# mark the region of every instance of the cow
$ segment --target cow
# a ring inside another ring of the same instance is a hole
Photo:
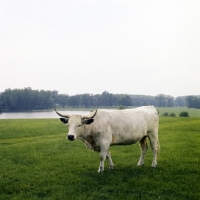
[[[87,115],[83,116],[79,115],[64,115],[58,112],[54,106],[54,108],[57,114],[63,118],[59,118],[63,123],[68,125],[69,132],[67,136],[68,140],[73,141],[79,139],[83,141],[89,149],[100,153],[100,164],[98,172],[104,172],[104,162],[107,157],[110,169],[113,169],[114,166],[109,149],[110,146],[115,145],[130,145],[139,142],[141,149],[141,154],[137,166],[141,166],[144,164],[144,160],[148,147],[147,142],[147,138],[149,139],[150,143],[153,153],[153,158],[152,167],[156,167],[157,163],[157,155],[159,148],[158,132],[159,118],[159,114],[155,107],[151,106],[143,106],[141,107],[121,110],[117,110],[99,109],[91,112]]]

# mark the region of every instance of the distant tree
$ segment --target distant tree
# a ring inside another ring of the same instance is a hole
[[[175,105],[179,107],[185,107],[186,105],[186,103],[185,98],[187,97],[181,96],[180,96],[176,98],[175,101]]]
[[[55,102],[61,106],[64,107],[67,105],[68,105],[69,97],[69,95],[63,94],[58,94],[56,97],[56,98]]]
[[[170,113],[169,116],[172,117],[176,117],[176,114],[174,113]]]
[[[146,101],[146,97],[143,95],[131,95],[132,100],[133,104],[133,106],[144,106],[149,103],[147,102]]]
[[[52,91],[52,98],[54,99],[54,103],[59,103],[57,101],[58,95],[59,95],[57,90],[53,90],[55,91]]]
[[[88,107],[92,107],[93,105],[93,97],[89,94],[84,94],[82,95],[81,96],[81,103],[80,104],[85,107],[88,108]]]
[[[156,101],[155,97],[151,96],[143,95],[129,95],[132,99],[133,106],[143,106],[152,105],[156,106]]]
[[[75,96],[70,96],[68,101],[68,105],[74,107],[78,107],[80,104],[80,95],[73,95]]]
[[[199,98],[196,96],[187,96],[186,98],[187,106],[190,108],[196,108],[200,109],[200,98]]]
[[[114,94],[116,95],[114,95],[113,93],[112,100],[112,105],[116,107],[117,106],[119,105],[119,95]]]
[[[0,114],[2,111],[2,104],[0,99]],[[1,100],[1,96],[0,98]]]
[[[48,91],[40,90],[42,91],[34,90],[30,89],[32,88],[26,88],[22,89],[18,89],[10,90],[12,89],[7,89],[2,93],[1,97],[2,105],[3,105],[5,109],[10,110],[18,111],[19,110],[24,110],[43,109],[52,108],[52,107],[54,103],[53,95],[52,91]]]
[[[161,107],[173,107],[174,105],[174,98],[172,96],[161,94],[160,94],[155,97],[156,101],[156,106]]]
[[[122,97],[119,102],[121,104],[119,105],[128,106],[132,106],[133,105],[131,97],[128,95],[126,95]]]
[[[174,106],[174,102],[175,100],[173,96],[167,95],[166,94],[167,103],[167,107],[173,107]]]
[[[162,115],[165,116],[169,116],[168,112],[166,112]]]
[[[105,107],[112,106],[113,106],[113,94],[110,93],[106,91],[104,91],[101,95],[99,101],[101,106],[107,106]]]
[[[1,95],[1,100],[4,107],[5,108],[11,107],[10,106],[10,101],[11,89],[6,89]]]
[[[184,111],[180,113],[179,116],[182,117],[189,117],[189,113]]]
[[[120,105],[126,106],[140,106],[153,105],[157,107],[162,107],[185,106],[187,101],[187,106],[191,108],[200,108],[200,99],[196,96],[181,97],[177,97],[176,99],[172,96],[161,94],[155,96],[139,95],[117,94],[113,94],[105,91],[101,94],[87,94],[89,93],[84,94],[71,96],[64,94],[58,94],[58,91],[33,90],[29,87],[22,89],[16,89],[12,90],[7,88],[1,95],[0,101],[1,103],[1,109],[14,110],[24,110],[41,109],[45,109],[52,108],[54,103],[56,103],[63,107],[67,105],[75,107],[81,106],[86,107],[111,107],[115,106],[116,107]]]
[[[122,105],[120,105],[119,107],[119,111],[120,110],[126,109],[126,107]]]
[[[100,101],[99,103],[100,99],[100,95],[98,94],[94,95],[93,94],[92,100],[93,98],[93,105],[91,106],[95,107],[99,107],[100,105]]]

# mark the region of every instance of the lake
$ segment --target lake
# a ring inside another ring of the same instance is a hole
[[[55,111],[51,111],[47,112],[14,112],[0,113],[0,119],[25,119],[42,118],[57,118],[61,117],[57,115]],[[60,113],[70,115],[74,114],[81,115],[85,115],[90,112],[88,111],[59,111]]]

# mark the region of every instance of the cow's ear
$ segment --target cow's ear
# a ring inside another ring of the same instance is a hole
[[[68,123],[68,119],[66,118],[60,118],[61,122],[64,122],[62,123],[67,124]]]
[[[83,122],[84,124],[88,125],[92,123],[93,123],[94,119],[92,118],[88,119],[84,119]]]

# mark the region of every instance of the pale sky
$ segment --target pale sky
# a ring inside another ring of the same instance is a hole
[[[61,93],[72,95],[85,93],[100,94],[105,91],[116,94],[139,94],[150,95],[165,94],[174,96],[191,95],[200,95],[200,0],[194,0],[81,0],[0,0],[0,92],[9,89],[31,87],[32,89],[57,90]]]

